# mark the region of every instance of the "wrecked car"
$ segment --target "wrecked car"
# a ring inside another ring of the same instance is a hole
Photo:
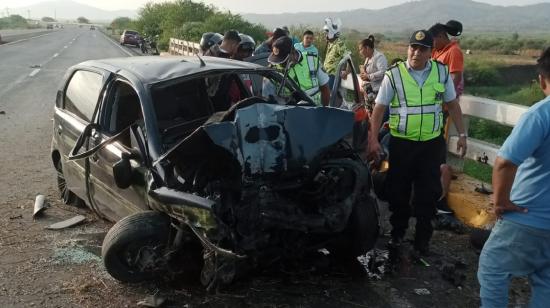
[[[266,266],[282,260],[299,259],[323,249],[344,262],[355,259],[372,248],[378,235],[378,214],[375,202],[371,197],[368,167],[361,158],[354,137],[357,122],[353,112],[331,107],[317,107],[297,85],[272,69],[249,63],[209,57],[133,57],[83,62],[69,69],[58,91],[55,107],[51,154],[62,199],[67,204],[84,203],[98,215],[115,223],[104,239],[102,250],[103,263],[110,275],[122,282],[134,282],[161,277],[196,276],[207,287],[230,282],[249,269]],[[263,97],[258,82],[267,80],[280,87],[277,96]]]

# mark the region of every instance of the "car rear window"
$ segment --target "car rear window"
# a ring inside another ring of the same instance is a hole
[[[135,31],[127,31],[129,30],[125,31],[125,35],[138,35],[139,33]]]
[[[65,95],[65,101],[64,109],[72,113],[86,121],[91,121],[102,87],[102,75],[94,72],[80,70],[74,73],[67,87]]]

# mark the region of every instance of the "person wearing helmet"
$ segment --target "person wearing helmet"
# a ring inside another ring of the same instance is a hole
[[[319,59],[317,55],[313,56],[305,52],[300,52],[293,48],[292,39],[287,36],[283,36],[273,43],[273,50],[268,58],[268,62],[280,72],[284,74],[286,69],[288,72],[287,76],[291,79],[307,94],[312,98],[317,105],[327,106],[329,101],[330,93],[328,86],[328,75],[322,69],[319,64]],[[270,85],[265,85],[262,95],[267,96],[275,91],[269,89]]]
[[[275,28],[271,36],[259,46],[256,49],[253,54],[258,55],[264,53],[271,53],[272,49],[272,44],[279,38],[286,35],[286,32],[281,28]]]
[[[325,18],[325,24],[323,28],[326,36],[327,44],[325,59],[323,65],[326,72],[329,76],[329,87],[332,88],[334,81],[338,64],[345,54],[345,53],[349,51],[343,40],[341,36],[341,29],[342,25],[339,19],[334,21],[330,18]]]
[[[219,45],[217,44],[212,45],[204,54],[206,56],[211,56],[223,58],[232,58],[236,55],[239,44],[241,40],[238,31],[234,30],[228,30],[224,35],[222,42]]]
[[[221,34],[213,32],[208,32],[203,34],[200,41],[201,55],[205,55],[205,54],[209,48],[210,48],[214,45],[218,45],[222,42],[223,38]]]
[[[239,36],[241,40],[238,46],[237,52],[234,58],[234,59],[242,61],[246,58],[251,57],[255,49],[255,42],[253,38],[251,36],[244,34],[240,33]]]

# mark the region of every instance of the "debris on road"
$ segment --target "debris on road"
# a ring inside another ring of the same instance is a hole
[[[457,259],[452,262],[444,261],[439,268],[440,272],[441,272],[442,278],[452,283],[456,287],[461,287],[463,284],[466,278],[464,271],[466,268],[466,264],[461,260]]]
[[[480,229],[476,228],[471,231],[470,236],[470,244],[476,249],[480,251],[483,247],[485,243],[488,239],[490,235],[491,231],[492,230]]]
[[[428,289],[424,288],[420,288],[418,289],[414,289],[415,294],[420,295],[430,295],[431,293]]]
[[[165,303],[166,299],[157,295],[158,291],[155,294],[147,297],[143,300],[138,302],[136,306],[145,307],[149,307],[156,308],[160,307]]]
[[[0,115],[4,115],[7,113],[4,111],[0,111]]]
[[[387,264],[389,260],[389,250],[373,249],[363,255],[362,255],[357,258],[359,262],[363,265],[368,276],[371,279],[381,280],[383,277],[387,269]]]
[[[39,64],[35,64],[37,65],[31,65],[30,68],[39,68],[42,66]]]
[[[17,219],[21,219],[23,218],[22,214],[21,214],[14,216],[10,216],[9,219],[12,220]]]
[[[34,205],[33,216],[33,218],[40,216],[45,209],[48,208],[48,204],[47,203],[44,195],[40,194],[39,193],[36,197]]]
[[[61,222],[55,223],[46,227],[46,229],[54,230],[58,230],[74,226],[79,224],[85,221],[87,217],[80,215],[78,215],[74,217]]]

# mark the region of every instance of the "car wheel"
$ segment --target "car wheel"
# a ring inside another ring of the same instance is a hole
[[[67,187],[67,183],[63,172],[61,160],[59,160],[56,164],[57,177],[57,181],[58,189],[60,197],[63,202],[64,203],[68,205],[80,205],[79,198]]]
[[[157,278],[162,271],[159,260],[163,253],[169,242],[170,230],[170,220],[168,216],[159,212],[148,211],[146,212],[140,212],[126,217],[117,222],[108,232],[103,242],[102,249],[102,258],[106,269],[109,274],[116,279],[122,282],[140,282]]]
[[[355,205],[349,219],[347,232],[349,232],[348,252],[354,257],[364,254],[373,248],[374,248],[379,235],[379,215],[376,200],[368,194],[364,194]]]

